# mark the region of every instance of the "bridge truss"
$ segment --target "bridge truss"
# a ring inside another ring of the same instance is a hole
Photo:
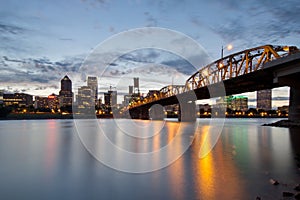
[[[268,62],[294,53],[299,51],[296,47],[292,46],[281,46],[265,45],[257,47],[238,52],[219,59],[212,63],[200,69],[189,78],[186,81],[185,85],[169,85],[163,88],[157,93],[152,96],[148,96],[142,101],[138,102],[134,102],[128,107],[130,108],[135,107],[165,98],[178,95],[179,94],[193,90],[220,82],[229,79],[233,78],[253,72],[264,68],[264,64]]]

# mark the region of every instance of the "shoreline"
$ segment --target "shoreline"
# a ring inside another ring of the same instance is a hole
[[[269,126],[276,127],[291,128],[300,127],[300,120],[296,120],[294,121],[290,120],[286,119],[288,120],[282,120],[272,123],[268,124],[264,124],[261,126]]]
[[[38,113],[40,114],[34,113],[11,113],[5,117],[0,117],[0,120],[36,120],[57,119],[74,119],[74,118],[73,114],[69,114],[49,113]],[[292,125],[296,125],[295,124],[300,126],[300,121],[298,122],[290,122],[289,120],[281,120],[279,121],[274,123],[268,124],[263,124],[263,126],[275,126],[282,127],[289,123],[292,123]],[[282,117],[270,116],[266,117],[256,116],[250,116],[252,117],[246,116],[226,116],[226,118],[262,118],[260,119],[267,118],[280,118],[282,119]],[[100,119],[123,118],[125,118],[119,116],[115,117],[110,114],[106,114],[108,115],[97,115],[96,117]],[[211,118],[211,116],[200,116],[196,118],[203,119]],[[176,118],[178,117],[172,116],[166,117],[168,118]],[[91,117],[94,118],[94,116]]]

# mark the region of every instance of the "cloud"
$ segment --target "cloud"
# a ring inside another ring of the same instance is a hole
[[[147,12],[144,12],[144,16],[146,17],[146,25],[144,26],[149,27],[156,27],[158,24],[158,19],[154,17],[151,13]]]
[[[4,34],[11,34],[15,35],[19,34],[24,33],[26,29],[23,28],[19,26],[6,24],[1,22],[0,23],[0,31],[1,35]]]
[[[7,61],[12,62],[25,63],[23,60],[11,59],[10,60],[7,56],[3,56],[4,60]]]
[[[109,32],[111,33],[115,33],[115,28],[112,26],[109,27]]]
[[[51,61],[47,58],[43,58],[33,59],[32,58],[26,59],[22,59],[10,58],[7,56],[3,56],[0,63],[0,84],[10,83],[14,84],[15,83],[21,84],[24,83],[33,84],[31,83],[51,84],[53,88],[57,84],[52,84],[58,82],[64,74],[69,73],[73,73],[78,72],[82,61],[82,59],[76,57],[72,60],[70,58],[55,62]]]
[[[71,38],[59,38],[59,40],[64,41],[73,41],[73,39]]]
[[[300,24],[298,20],[300,17],[300,4],[298,0],[279,1],[281,2],[266,0],[267,1],[252,0],[251,2],[235,1],[237,0],[221,1],[213,0],[207,3],[213,8],[210,13],[216,13],[213,17],[217,20],[212,20],[208,17],[204,17],[201,12],[196,15],[192,14],[190,17],[190,21],[195,27],[207,29],[218,35],[226,42],[237,42],[241,48],[246,47],[251,47],[267,43],[278,43],[284,39],[300,33]]]

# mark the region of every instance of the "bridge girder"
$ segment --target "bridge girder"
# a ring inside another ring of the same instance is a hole
[[[248,49],[232,54],[217,60],[215,62],[211,63],[200,69],[189,78],[186,81],[185,85],[169,85],[162,88],[159,92],[151,96],[144,98],[144,100],[139,102],[134,102],[130,105],[129,109],[141,106],[161,100],[167,98],[204,87],[224,81],[233,78],[253,72],[264,68],[264,64],[270,61],[278,59],[294,53],[300,51],[294,46],[281,46],[266,45]]]

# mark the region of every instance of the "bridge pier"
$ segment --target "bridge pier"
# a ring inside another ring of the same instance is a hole
[[[300,87],[290,87],[290,91],[289,108],[289,115],[288,119],[291,120],[300,120]]]
[[[149,109],[147,108],[138,108],[140,109],[135,109],[129,110],[130,115],[131,119],[141,119],[148,120],[149,118]]]
[[[165,117],[164,109],[163,106],[162,106],[159,104],[154,104],[149,110],[149,118],[153,120],[163,120]]]
[[[179,106],[178,121],[185,122],[191,122],[196,121],[196,106],[195,102],[191,101],[192,102],[181,102]]]

